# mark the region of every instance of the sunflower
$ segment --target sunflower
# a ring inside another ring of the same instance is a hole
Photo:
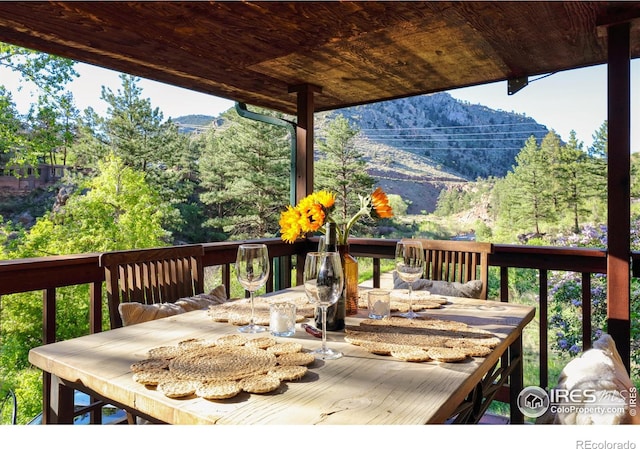
[[[378,187],[371,195],[371,199],[374,212],[380,218],[389,218],[393,217],[393,212],[386,194],[382,189],[383,188]]]
[[[300,200],[296,206],[288,206],[286,210],[282,212],[279,222],[281,231],[282,240],[292,244],[302,233],[315,232],[321,230],[325,223],[333,220],[331,213],[335,204],[335,194],[324,189],[310,194]],[[360,196],[360,209],[348,222],[337,227],[339,244],[346,244],[352,225],[362,217],[367,216],[371,218],[390,218],[394,216],[386,194],[379,186],[373,193],[365,197]]]
[[[301,228],[299,223],[300,217],[300,212],[295,208],[291,206],[288,206],[287,210],[283,211],[280,218],[279,223],[281,230],[282,239],[288,243],[293,243],[297,239],[301,232]]]

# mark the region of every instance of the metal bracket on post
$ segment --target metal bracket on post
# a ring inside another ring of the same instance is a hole
[[[507,80],[508,86],[508,95],[512,95],[516,93],[520,90],[528,85],[528,79],[527,75],[522,77],[514,78]]]

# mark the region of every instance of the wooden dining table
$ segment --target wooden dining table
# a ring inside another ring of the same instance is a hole
[[[440,308],[421,311],[424,316],[461,322],[491,332],[501,340],[486,357],[471,357],[461,362],[408,362],[386,355],[378,355],[345,341],[345,332],[327,332],[327,344],[345,354],[341,359],[324,361],[317,359],[308,366],[308,372],[302,379],[283,383],[274,391],[263,394],[242,393],[229,399],[210,400],[199,397],[171,398],[134,380],[131,365],[147,357],[149,349],[174,345],[189,339],[212,339],[231,334],[238,334],[237,327],[226,322],[214,321],[206,310],[195,311],[37,347],[30,351],[28,360],[53,378],[51,417],[59,423],[73,422],[67,402],[56,397],[68,390],[76,389],[153,421],[175,424],[358,424],[362,425],[417,424],[456,422],[476,422],[489,390],[497,390],[503,382],[510,385],[511,423],[519,423],[524,419],[517,406],[517,396],[523,387],[522,356],[522,331],[534,316],[535,308],[523,305],[448,296],[448,302]],[[275,337],[278,342],[300,342],[306,352],[318,348],[322,340],[307,333],[299,322],[292,337]],[[305,295],[299,286],[270,294],[277,299],[295,299]],[[358,315],[346,317],[347,326],[356,326],[367,318],[365,310],[360,310]]]

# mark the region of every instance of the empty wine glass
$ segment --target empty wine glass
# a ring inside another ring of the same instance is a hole
[[[316,304],[320,307],[322,316],[322,347],[311,352],[320,359],[327,360],[336,359],[342,357],[342,353],[327,347],[326,342],[326,332],[327,308],[331,305],[337,302],[342,292],[344,280],[340,254],[337,252],[311,252],[306,255],[304,270],[304,283],[305,291],[310,301]]]
[[[239,332],[250,333],[257,333],[266,331],[266,327],[255,324],[254,299],[254,292],[264,285],[267,281],[270,271],[268,250],[266,245],[262,244],[241,244],[238,248],[235,266],[237,278],[242,287],[250,292],[251,315],[249,324],[238,328]]]
[[[408,284],[409,311],[400,315],[406,318],[417,318],[419,315],[413,311],[412,300],[412,288],[413,283],[422,277],[424,269],[424,253],[422,245],[419,240],[407,239],[403,239],[397,243],[395,255],[396,265],[396,271],[399,277]]]

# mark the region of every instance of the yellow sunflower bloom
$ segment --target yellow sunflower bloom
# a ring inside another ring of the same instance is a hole
[[[279,222],[281,229],[282,240],[292,244],[299,236],[301,231],[299,224],[300,215],[299,211],[291,206],[288,206],[287,210],[282,212]]]
[[[393,212],[386,194],[379,186],[371,195],[371,197],[373,208],[376,214],[380,218],[389,218],[393,217]]]
[[[335,196],[333,193],[326,191],[319,191],[315,193],[315,200],[319,203],[326,209],[330,209],[335,203]]]
[[[327,221],[333,221],[331,213],[335,203],[335,194],[328,191],[322,190],[310,194],[300,200],[295,207],[288,206],[287,210],[281,213],[280,223],[282,240],[292,244],[301,234],[320,231]],[[360,197],[361,204],[360,209],[347,223],[338,223],[338,240],[342,243],[346,243],[352,225],[359,219],[366,216],[373,218],[390,218],[394,216],[386,194],[381,188],[377,188],[369,197]]]
[[[324,223],[326,216],[324,209],[321,204],[315,203],[308,209],[309,217],[309,222],[310,226],[309,231],[314,232],[318,230]]]

